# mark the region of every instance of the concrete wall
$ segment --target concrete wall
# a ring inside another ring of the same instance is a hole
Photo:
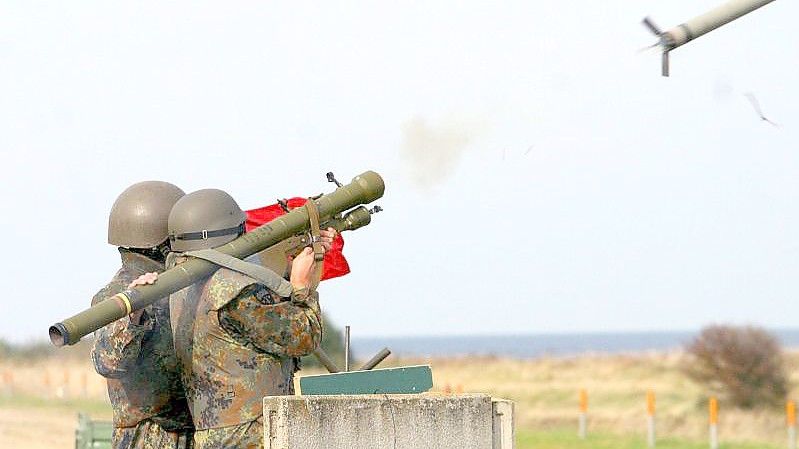
[[[265,448],[270,449],[350,449],[354,448],[373,449],[513,449],[513,406],[509,401],[492,402],[491,396],[480,394],[448,395],[422,394],[417,395],[281,396],[264,398],[264,424]]]

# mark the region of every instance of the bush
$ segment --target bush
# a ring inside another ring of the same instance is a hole
[[[344,350],[343,337],[343,331],[332,322],[327,315],[323,313],[323,336],[321,344],[322,349],[326,352],[340,369],[343,369]],[[301,358],[301,366],[310,367],[322,367],[321,363],[312,355]]]
[[[7,341],[1,337],[0,338],[0,360],[4,359],[8,357],[11,351],[11,347],[10,347],[9,343],[5,342]]]
[[[692,379],[707,389],[709,394],[714,394],[721,399],[741,408],[751,408],[759,406],[780,406],[785,399],[788,389],[788,382],[780,343],[774,336],[762,328],[750,326],[711,325],[704,328],[699,335],[686,348],[687,356],[682,370]]]

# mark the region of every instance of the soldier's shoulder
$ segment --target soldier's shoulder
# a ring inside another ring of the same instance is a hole
[[[258,281],[251,277],[241,273],[225,268],[220,268],[213,274],[209,280],[208,291],[214,308],[220,308],[236,297],[244,291],[254,285],[258,284]]]
[[[95,305],[105,299],[124,291],[127,286],[130,282],[124,272],[124,269],[120,269],[108,284],[107,284],[96,293],[92,298],[91,305]]]

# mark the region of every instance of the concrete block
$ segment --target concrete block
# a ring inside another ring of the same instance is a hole
[[[418,394],[409,395],[276,396],[264,398],[264,433],[266,449],[463,449],[512,449],[512,404],[508,401],[492,402],[491,396],[480,394],[447,395]],[[495,441],[501,444],[510,438],[511,446],[494,446]],[[500,426],[511,426],[510,431],[504,427],[495,432],[495,421]],[[499,421],[493,417],[495,409],[501,414]]]
[[[515,449],[515,433],[514,410],[514,405],[512,401],[503,399],[492,398],[493,418],[493,449]]]

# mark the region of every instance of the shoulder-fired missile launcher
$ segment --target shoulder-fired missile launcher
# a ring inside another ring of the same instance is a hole
[[[88,334],[153,303],[212,274],[218,267],[213,263],[197,258],[193,258],[160,274],[157,282],[151,285],[138,286],[106,299],[72,317],[52,325],[49,329],[50,341],[57,346],[72,345]],[[383,197],[385,185],[380,175],[372,171],[367,171],[354,178],[351,183],[338,187],[335,191],[313,199],[319,216],[319,223],[321,228],[332,227],[340,231],[359,229],[371,221],[371,212],[362,206]],[[263,251],[288,239],[294,239],[294,244],[309,244],[303,240],[310,227],[308,208],[302,207],[293,210],[253,230],[226,244],[215,249],[220,252],[241,259]]]

